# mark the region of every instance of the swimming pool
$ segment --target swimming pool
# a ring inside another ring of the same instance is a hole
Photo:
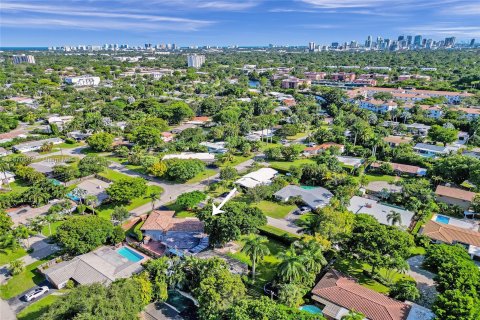
[[[310,186],[301,186],[302,189],[309,190],[315,189],[318,187]]]
[[[321,309],[314,305],[304,305],[299,307],[300,310],[305,311],[312,314],[323,314]]]
[[[143,256],[142,256],[134,251],[126,247],[122,247],[117,250],[117,253],[124,257],[130,261],[134,262],[138,262],[142,260],[143,260]]]
[[[450,220],[450,218],[445,216],[440,215],[437,215],[436,219],[435,217],[435,221],[441,223],[445,224],[449,224]]]

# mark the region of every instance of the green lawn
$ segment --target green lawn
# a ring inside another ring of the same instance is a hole
[[[17,320],[33,320],[37,319],[44,313],[45,313],[49,306],[55,302],[56,300],[60,298],[60,295],[55,295],[51,294],[33,303],[27,307],[17,314]]]
[[[385,181],[390,183],[394,183],[396,178],[395,176],[385,175],[367,174],[365,174],[365,176],[368,184],[369,183],[373,181]],[[398,181],[402,180],[402,178],[398,177],[397,179]]]
[[[309,135],[308,134],[307,132],[300,132],[293,136],[287,136],[286,138],[289,140],[295,140],[303,138]]]
[[[51,223],[50,228],[48,224],[44,226],[43,227],[41,231],[42,235],[48,237],[52,235],[56,234],[56,232],[57,228],[61,225],[63,221],[56,221]],[[50,232],[51,229],[51,234]]]
[[[73,144],[66,143],[62,143],[54,146],[55,148],[70,149],[76,148],[82,146],[83,146],[86,144],[78,142],[80,143],[71,143]]]
[[[46,259],[37,261],[31,264],[26,266],[24,271],[17,275],[12,277],[7,283],[0,286],[0,298],[6,300],[14,297],[35,286],[44,281],[44,277],[35,269],[40,265],[45,262],[51,259],[47,257]]]
[[[371,266],[365,263],[362,263],[356,260],[353,261],[348,259],[338,259],[334,265],[335,269],[343,272],[357,279],[359,283],[366,287],[378,292],[385,294],[389,292],[389,288],[368,276],[364,271],[371,272]],[[393,271],[392,276],[392,281],[396,282],[402,279],[407,279],[414,280],[407,275],[401,274]],[[387,278],[387,270],[383,269],[380,269],[379,272],[382,277]]]
[[[6,184],[2,186],[2,193],[7,193],[14,192],[21,193],[27,190],[29,187],[27,183],[21,180],[15,180],[15,181],[11,183],[8,185]]]
[[[305,165],[306,164],[312,164],[317,163],[313,160],[309,159],[296,159],[298,160],[290,161],[269,161],[270,165],[271,168],[282,171],[289,171],[291,166],[296,166],[296,167]]]
[[[9,250],[11,249],[1,249],[0,252],[0,266],[7,264],[8,264],[12,261],[16,260],[26,255],[27,253],[25,249],[21,247],[14,251]]]
[[[288,215],[291,211],[295,209],[296,207],[295,205],[291,205],[285,204],[269,201],[264,200],[257,203],[253,204],[253,206],[258,208],[264,212],[264,214],[273,218],[281,219]]]
[[[131,178],[131,177],[120,172],[108,168],[103,171],[104,172],[99,173],[99,176],[101,176],[105,178],[114,182],[114,181],[118,181],[118,180]]]
[[[175,211],[175,217],[182,218],[191,217],[195,217],[195,216],[194,212],[183,210],[177,205],[175,203],[171,203],[166,206],[168,209],[169,210]]]
[[[287,247],[281,243],[275,240],[269,239],[267,245],[270,251],[270,254],[264,257],[261,262],[257,265],[256,276],[256,280],[253,289],[263,295],[263,288],[265,284],[271,281],[275,277],[277,270],[277,266],[281,261],[277,256],[279,252],[286,251]],[[238,253],[228,254],[228,255],[237,260],[246,263],[251,266],[251,262],[249,258],[241,252],[236,252]],[[243,246],[243,242],[239,241],[239,245]]]
[[[422,247],[413,247],[409,249],[411,256],[421,255],[425,255],[426,251],[426,249]]]
[[[235,155],[232,160],[219,165],[219,167],[234,166],[235,166],[252,158],[254,156],[248,156],[250,157]]]
[[[217,174],[217,171],[212,169],[207,169],[202,172],[198,174],[194,177],[193,178],[186,181],[185,183],[187,184],[191,184],[200,182],[204,180]]]
[[[148,186],[147,191],[144,196],[137,198],[133,199],[130,204],[126,205],[125,208],[129,211],[146,204],[152,201],[149,196],[152,193],[162,193],[163,189],[158,186]],[[110,220],[111,215],[115,207],[120,204],[106,204],[99,207],[95,209],[96,214],[101,217],[106,218],[104,219]]]

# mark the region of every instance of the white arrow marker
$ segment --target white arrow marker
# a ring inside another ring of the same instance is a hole
[[[218,207],[213,204],[212,203],[213,208],[212,213],[214,216],[225,211],[221,210],[221,208],[225,205],[227,201],[228,201],[233,197],[237,190],[236,188],[232,189]]]

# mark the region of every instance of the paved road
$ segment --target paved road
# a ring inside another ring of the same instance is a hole
[[[5,320],[15,320],[17,319],[15,313],[10,306],[7,301],[0,299],[0,319]]]
[[[293,234],[297,234],[300,229],[299,227],[295,225],[292,221],[289,221],[285,219],[278,219],[270,217],[267,216],[267,224],[269,225],[285,231]]]

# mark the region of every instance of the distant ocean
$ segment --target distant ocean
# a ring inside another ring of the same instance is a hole
[[[0,50],[3,51],[47,51],[48,49],[48,47],[0,47]]]

